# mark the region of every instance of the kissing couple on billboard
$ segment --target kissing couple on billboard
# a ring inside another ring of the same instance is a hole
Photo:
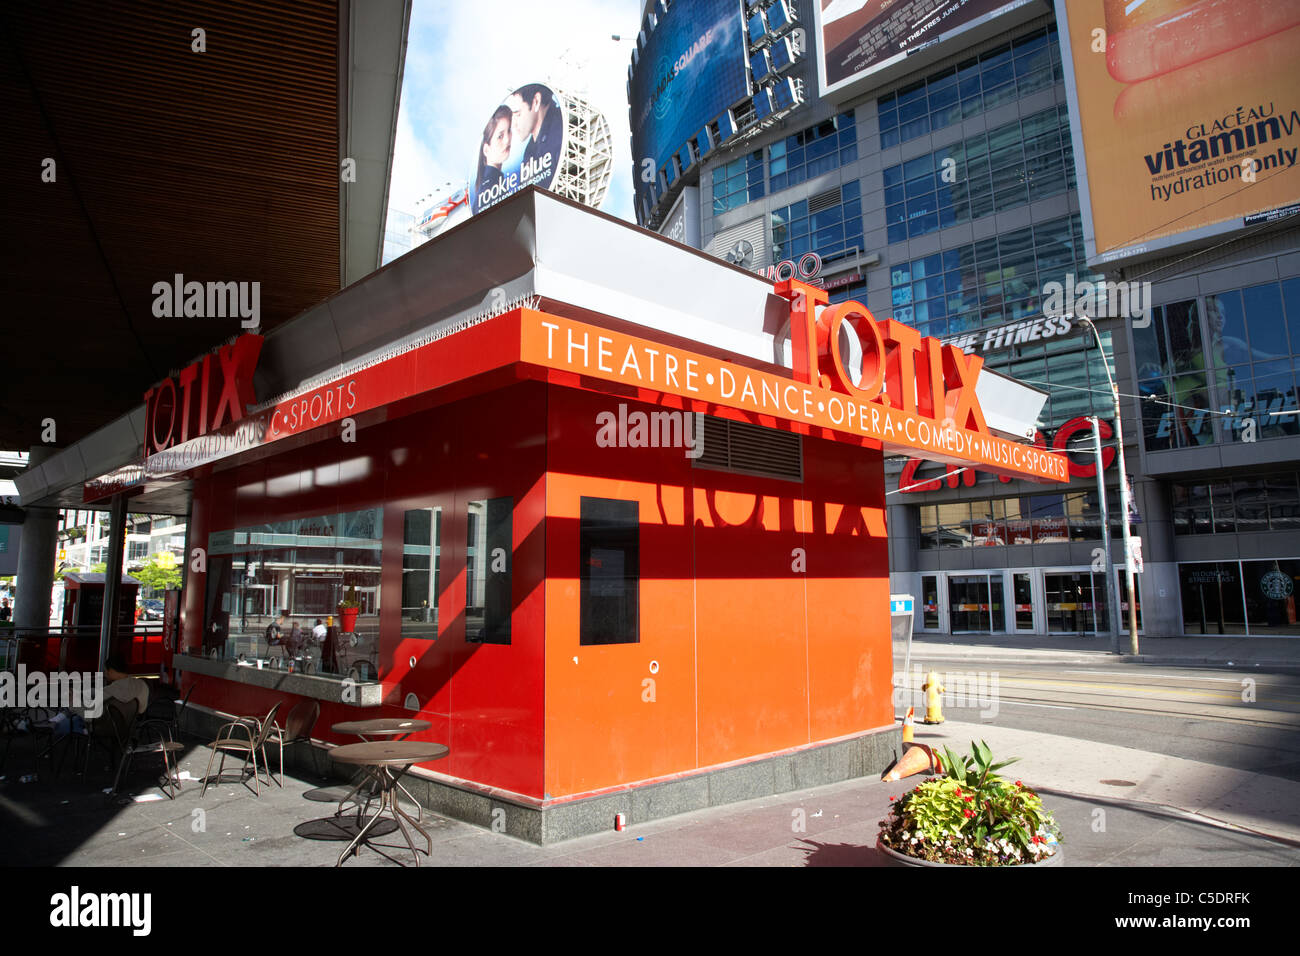
[[[528,84],[517,89],[495,110],[484,129],[478,157],[472,197],[473,212],[478,212],[529,185],[551,188],[560,164],[564,133],[563,114],[557,98],[549,88],[541,84]]]

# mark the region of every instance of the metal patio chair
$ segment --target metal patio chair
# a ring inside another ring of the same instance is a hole
[[[92,754],[97,748],[108,752],[110,769],[116,760],[117,767],[110,795],[115,794],[124,769],[134,750],[133,737],[138,716],[138,704],[135,700],[126,701],[110,698],[104,701],[102,714],[90,723],[86,733],[69,735],[79,744],[83,738],[86,744],[86,759],[82,774],[88,773]]]
[[[279,749],[280,778],[276,783],[283,787],[284,748],[288,745],[304,741],[311,747],[311,732],[319,716],[320,709],[319,702],[312,700],[303,700],[290,710],[283,728],[273,723],[263,749],[263,764],[269,768],[269,764],[265,751],[265,745],[276,745]],[[315,748],[311,748],[313,757],[313,767],[316,768]],[[274,778],[268,769],[268,775]]]
[[[152,715],[147,711],[141,725],[145,727],[151,727],[155,725],[161,725],[166,727],[170,740],[179,740],[181,733],[181,724],[183,716],[187,709],[189,700],[197,683],[191,685],[180,701],[155,701],[149,708],[155,713]],[[165,709],[164,704],[170,705],[170,713]],[[167,716],[162,715],[167,712]]]
[[[265,765],[264,745],[274,725],[275,716],[282,704],[276,703],[262,721],[251,717],[239,718],[221,727],[216,740],[207,745],[213,750],[204,779],[204,786],[200,796],[204,795],[208,786],[212,781],[211,764],[219,752],[222,756],[217,776],[219,780],[224,768],[224,761],[228,754],[244,754],[244,761],[240,773],[240,781],[246,786],[243,775],[251,759],[253,766],[254,789],[255,795],[260,796],[260,782],[258,774],[257,753],[262,750]],[[263,767],[270,776],[269,768]]]

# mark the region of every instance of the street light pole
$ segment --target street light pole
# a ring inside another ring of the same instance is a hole
[[[1114,418],[1114,430],[1117,446],[1117,463],[1119,472],[1121,525],[1124,543],[1126,578],[1129,608],[1130,653],[1136,656],[1139,652],[1136,606],[1137,601],[1131,532],[1129,520],[1130,508],[1130,494],[1128,486],[1120,400],[1118,388],[1111,374],[1100,334],[1093,321],[1085,316],[1076,316],[1077,321],[1091,329],[1096,340],[1112,395]]]
[[[1102,527],[1103,548],[1105,557],[1106,591],[1108,608],[1107,623],[1111,636],[1111,652],[1119,654],[1119,637],[1121,628],[1116,576],[1112,553],[1112,543],[1109,525],[1109,514],[1105,488],[1099,416],[1087,417],[1092,426],[1096,474]]]

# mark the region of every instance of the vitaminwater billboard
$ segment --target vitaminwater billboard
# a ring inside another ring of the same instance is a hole
[[[1268,0],[1056,0],[1070,104],[1074,150],[1090,262],[1108,262],[1151,253],[1278,218],[1300,210],[1300,3]]]

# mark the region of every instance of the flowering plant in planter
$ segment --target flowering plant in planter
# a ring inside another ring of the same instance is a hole
[[[338,606],[339,610],[360,609],[360,602],[355,600],[348,600],[346,599],[339,602]]]
[[[1019,781],[1009,781],[995,773],[1015,760],[994,763],[987,743],[972,744],[972,754],[961,757],[944,747],[944,776],[924,781],[909,792],[893,799],[890,818],[881,821],[880,843],[898,853],[931,862],[984,866],[1014,865],[1041,862],[1058,852],[1059,829],[1036,792]]]

